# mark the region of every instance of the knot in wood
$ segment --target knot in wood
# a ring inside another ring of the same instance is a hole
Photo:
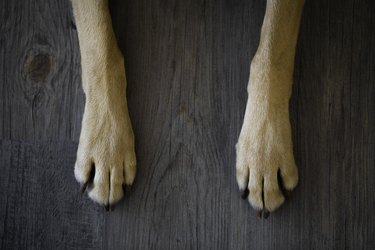
[[[50,73],[52,68],[52,56],[49,54],[44,52],[40,52],[40,53],[33,54],[35,53],[30,53],[26,58],[24,66],[24,73],[28,79],[34,82],[45,82]]]

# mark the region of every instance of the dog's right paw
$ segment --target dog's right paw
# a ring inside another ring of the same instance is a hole
[[[249,95],[243,124],[236,148],[237,154],[236,171],[237,181],[240,189],[243,193],[243,198],[247,198],[253,208],[257,210],[260,216],[263,210],[266,218],[270,212],[275,211],[285,200],[284,195],[294,189],[298,182],[298,171],[294,160],[290,121],[289,122],[288,99],[289,96],[287,90],[280,89],[280,86],[288,86],[291,84],[283,82],[283,77],[277,77],[277,75],[270,74],[263,78],[259,71],[254,71],[250,80],[252,84],[249,89]]]
[[[86,104],[76,162],[74,171],[76,179],[81,185],[81,192],[87,191],[90,198],[96,202],[105,206],[107,210],[120,200],[124,195],[124,185],[132,185],[136,172],[136,158],[134,148],[134,138],[126,106],[117,101],[109,104],[99,103],[89,99]]]

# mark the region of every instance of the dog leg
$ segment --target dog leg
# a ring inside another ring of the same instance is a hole
[[[301,13],[303,8],[303,0],[267,0],[267,5],[261,33],[260,44],[251,64],[250,77],[248,87],[248,98],[243,125],[236,148],[237,153],[236,174],[239,187],[252,205],[258,212],[264,210],[266,216],[280,206],[285,201],[277,180],[281,177],[281,183],[286,190],[294,189],[298,181],[298,174],[294,159],[288,108],[292,86],[295,50]]]
[[[76,163],[74,171],[77,181],[82,184],[82,192],[87,188],[88,194],[91,199],[103,205],[107,208],[120,200],[124,196],[123,184],[131,185],[135,177],[136,169],[136,160],[134,148],[134,137],[128,112],[126,97],[126,81],[123,57],[117,45],[111,22],[107,0],[72,0],[72,6],[77,28],[80,47],[83,88],[86,96],[86,101]]]

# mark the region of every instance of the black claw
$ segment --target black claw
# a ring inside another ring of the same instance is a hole
[[[259,218],[262,218],[262,210],[257,210],[256,212],[256,216]]]
[[[90,170],[89,178],[87,182],[90,183],[92,183],[94,179],[95,175],[95,163],[92,163],[91,172]]]
[[[89,182],[85,182],[85,183],[81,185],[80,190],[79,189],[80,194],[83,194],[85,191],[87,187],[88,183]]]
[[[270,213],[269,211],[265,210],[264,211],[263,215],[264,219],[267,219],[269,217]]]
[[[132,185],[128,185],[124,183],[123,184],[122,186],[124,194],[125,195],[129,192],[131,192]]]
[[[112,204],[109,206],[109,210],[112,211],[114,210],[115,206],[116,205]]]
[[[246,199],[247,198],[249,194],[249,190],[246,188],[243,192],[241,196],[242,199]]]
[[[292,195],[292,191],[288,190],[283,190],[283,192],[282,192],[284,196],[286,199],[290,199]]]
[[[92,163],[92,167],[90,172],[88,180],[83,184],[82,185],[80,188],[80,193],[83,194],[86,190],[89,185],[93,182],[95,175],[95,165],[96,164]]]
[[[109,205],[108,204],[106,205],[105,206],[106,211],[109,211]]]

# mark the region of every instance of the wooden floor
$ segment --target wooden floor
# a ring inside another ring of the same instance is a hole
[[[126,61],[129,107],[136,138],[138,173],[133,189],[114,211],[109,213],[78,193],[79,187],[74,178],[73,169],[84,104],[84,96],[81,85],[79,48],[69,0],[2,0],[0,5],[0,245],[1,249],[375,249],[375,2],[371,0],[306,0],[297,50],[294,90],[290,108],[293,131],[294,149],[300,175],[300,182],[291,200],[266,220],[258,219],[248,203],[240,199],[235,179],[235,144],[240,131],[247,97],[246,91],[250,61],[256,50],[265,7],[265,0],[163,0],[111,1],[111,8],[114,28]]]

